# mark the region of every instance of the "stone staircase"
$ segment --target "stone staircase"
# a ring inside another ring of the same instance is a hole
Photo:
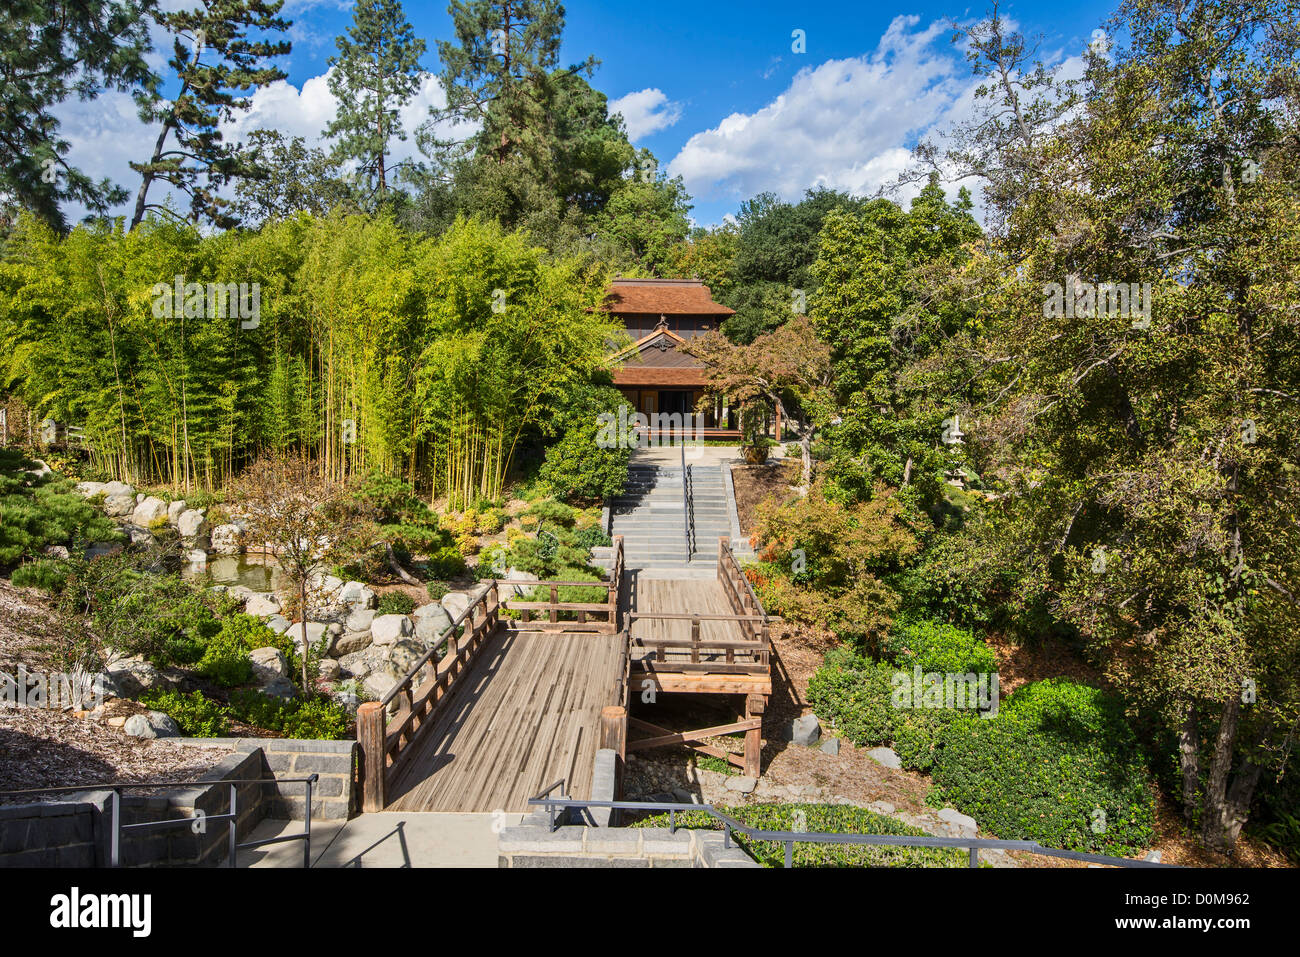
[[[625,567],[643,569],[674,568],[716,568],[718,537],[730,534],[729,505],[720,468],[716,466],[687,467],[691,503],[690,526],[692,549],[688,552],[686,529],[683,514],[683,472],[682,468],[650,465],[631,467],[623,493],[611,501],[611,534],[624,536]]]

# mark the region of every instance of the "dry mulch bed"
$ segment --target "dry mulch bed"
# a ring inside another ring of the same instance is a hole
[[[738,519],[743,534],[752,534],[755,522],[757,505],[769,498],[775,498],[779,503],[788,500],[794,493],[793,485],[799,480],[800,463],[778,460],[761,466],[731,465]]]

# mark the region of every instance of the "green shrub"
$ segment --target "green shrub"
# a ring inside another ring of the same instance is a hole
[[[885,656],[899,667],[908,670],[919,665],[923,672],[992,674],[996,669],[996,658],[992,650],[969,631],[934,619],[900,619],[895,621],[883,643],[882,650]]]
[[[431,601],[440,601],[451,589],[443,582],[432,581],[427,583],[426,588],[429,597]]]
[[[923,831],[886,816],[850,805],[796,804],[750,804],[738,807],[720,808],[722,812],[748,826],[771,831],[790,831],[801,829],[811,832],[927,836]],[[879,845],[856,845],[807,842],[794,844],[792,860],[795,867],[968,867],[968,855],[963,849],[954,849]],[[784,845],[777,842],[755,840],[735,831],[734,838],[755,860],[766,867],[784,867]],[[721,830],[722,823],[700,811],[684,811],[676,815],[677,827]],[[658,814],[631,825],[635,827],[667,827],[668,814]]]
[[[1119,855],[1132,854],[1149,845],[1153,834],[1154,810],[1153,789],[1137,739],[1117,703],[1098,689],[1056,678],[1028,685],[1007,699],[995,719],[964,717],[946,727],[934,764],[932,801],[947,803],[976,818],[981,826],[1003,839],[1034,839],[1046,846]]]
[[[17,450],[0,448],[0,570],[12,567],[24,559],[38,556],[47,545],[71,544],[75,538],[87,541],[121,541],[125,538],[115,523],[76,491],[73,483],[56,474],[38,476],[30,473],[39,466]]]
[[[572,507],[562,502],[552,499],[544,499],[529,506],[522,514],[526,516],[533,517],[544,523],[553,523],[564,526],[571,526],[576,522],[577,511]]]
[[[272,698],[253,690],[244,690],[233,693],[231,701],[231,712],[240,720],[260,728],[277,732],[288,738],[341,740],[348,736],[351,718],[345,708],[336,702],[318,698],[286,701]]]
[[[62,591],[70,573],[66,563],[58,560],[46,559],[27,563],[15,569],[11,577],[12,584],[17,587],[34,587],[50,593],[58,593]]]
[[[445,580],[454,579],[464,575],[466,568],[465,558],[453,542],[429,553],[424,565],[426,575],[431,578]]]
[[[414,600],[404,592],[396,591],[383,594],[379,599],[376,615],[385,615],[392,614],[409,615],[415,610],[416,604]]]
[[[250,679],[252,672],[252,664],[248,654],[248,649],[240,638],[223,628],[208,644],[203,656],[195,667],[199,674],[224,687],[234,687],[245,683]]]
[[[575,546],[585,549],[589,552],[594,547],[607,547],[613,544],[612,538],[598,525],[585,527],[576,532],[574,539]]]
[[[150,689],[142,693],[139,700],[151,709],[165,713],[175,721],[185,736],[196,737],[225,737],[228,730],[229,710],[221,704],[208,698],[198,691],[186,694],[178,691]]]

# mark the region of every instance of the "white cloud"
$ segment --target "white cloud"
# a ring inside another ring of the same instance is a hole
[[[680,103],[669,101],[667,95],[657,88],[648,88],[625,95],[610,102],[607,109],[610,114],[622,113],[629,139],[635,141],[645,136],[674,125],[680,118],[682,110]]]
[[[947,28],[938,22],[917,31],[918,16],[895,17],[873,53],[801,69],[781,95],[754,113],[732,113],[713,128],[693,135],[669,165],[669,176],[681,175],[690,193],[705,200],[743,199],[768,189],[788,199],[797,199],[805,189],[824,186],[863,195],[893,180],[908,162],[910,145],[941,122],[952,120],[955,104],[965,104],[975,83],[946,42]],[[942,47],[934,42],[944,36]]]

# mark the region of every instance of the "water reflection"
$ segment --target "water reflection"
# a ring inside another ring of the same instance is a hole
[[[211,555],[204,563],[189,563],[182,572],[183,577],[210,585],[241,585],[258,592],[272,591],[283,576],[281,570],[273,564],[266,564],[262,556],[239,556]]]

